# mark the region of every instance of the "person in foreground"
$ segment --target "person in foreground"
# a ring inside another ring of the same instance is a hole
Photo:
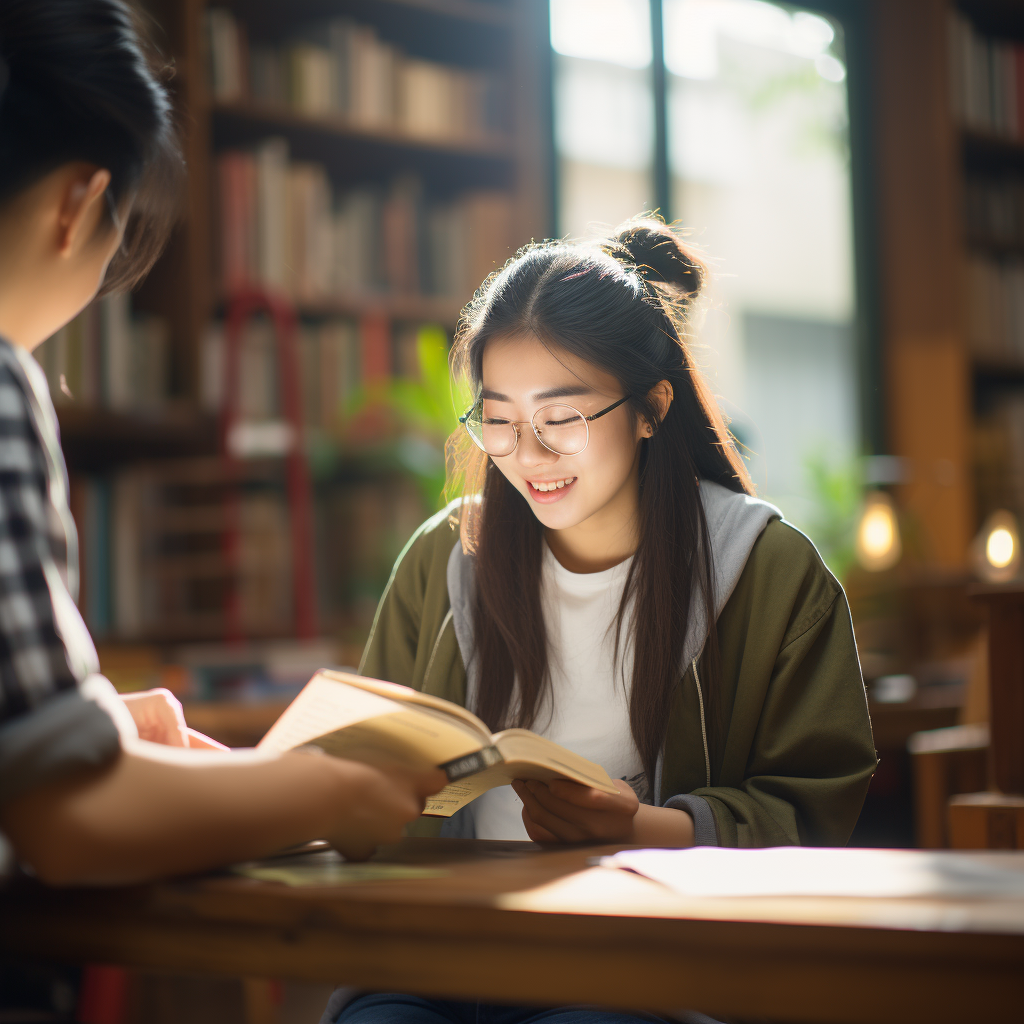
[[[491,839],[691,846],[845,845],[852,831],[877,761],[846,595],[807,538],[783,520],[778,509],[753,497],[748,474],[687,346],[687,329],[707,271],[663,221],[638,218],[602,244],[532,244],[487,282],[468,308],[453,354],[453,371],[470,382],[475,400],[465,415],[455,463],[463,474],[463,497],[420,527],[398,560],[377,613],[360,671],[466,704],[492,728],[528,726],[603,766],[620,789],[613,797],[570,782],[519,782],[483,795],[440,827],[442,834]],[[348,1002],[339,990],[324,1018],[350,1024],[413,1020],[427,1024],[479,1020],[480,1006],[374,993]],[[610,1020],[618,1016],[581,1008],[483,1007],[486,1017],[507,1024],[535,1019]],[[426,818],[414,828],[422,834],[438,827]]]
[[[419,816],[425,796],[445,785],[443,773],[383,772],[340,759],[297,752],[273,757],[227,750],[187,729],[176,702],[164,690],[121,700],[101,674],[94,646],[72,599],[77,585],[76,534],[67,503],[67,478],[45,376],[28,353],[73,317],[103,288],[128,287],[143,276],[159,253],[174,217],[180,164],[166,92],[151,69],[129,7],[117,0],[6,0],[0,7],[0,867],[13,856],[45,881],[58,884],[134,882],[259,856],[312,838],[326,838],[347,856],[366,857],[378,843],[399,838],[403,824]]]

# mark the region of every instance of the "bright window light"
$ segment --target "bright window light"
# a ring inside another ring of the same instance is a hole
[[[825,18],[803,11],[791,13],[780,6],[760,0],[664,0],[665,59],[668,70],[674,74],[693,79],[713,79],[718,73],[718,37],[727,37],[747,44],[814,60],[820,74],[829,81],[840,82],[845,76],[845,69],[838,59],[826,53],[835,38],[835,30]],[[821,58],[828,58],[824,65],[817,64]]]
[[[551,43],[554,50],[562,55],[609,63],[631,68],[643,68],[651,63],[650,13],[648,0],[551,0],[550,9]]]
[[[846,76],[846,69],[842,62],[830,54],[819,54],[815,59],[815,67],[819,75],[828,81],[836,83],[842,82]]]

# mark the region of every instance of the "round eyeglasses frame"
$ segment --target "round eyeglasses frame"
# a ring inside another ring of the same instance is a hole
[[[498,454],[489,453],[469,427],[468,422],[475,411],[480,410],[482,421],[482,396],[459,418],[459,422],[463,425],[476,446],[482,451],[493,458],[505,457],[514,453],[518,446],[521,436],[521,425],[529,423],[538,442],[546,449],[557,455],[567,457],[581,454],[589,445],[590,430],[589,423],[611,412],[626,402],[631,396],[627,395],[594,414],[587,416],[573,407],[562,403],[557,403],[542,407],[535,412],[530,421],[507,421],[514,429],[515,440],[511,448],[506,452]],[[579,451],[571,453],[560,452],[545,443],[536,424],[537,417],[546,410],[553,408],[566,408],[577,414],[584,422],[587,432],[586,442]]]

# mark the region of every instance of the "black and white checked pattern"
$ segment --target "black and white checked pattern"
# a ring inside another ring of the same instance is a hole
[[[43,374],[32,358],[0,338],[0,724],[38,707],[63,691],[74,689],[95,666],[95,651],[74,605],[72,595],[77,589],[77,536],[70,513],[66,472],[59,445],[56,417]]]

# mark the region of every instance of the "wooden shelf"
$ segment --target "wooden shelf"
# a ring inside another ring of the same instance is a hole
[[[1024,17],[1020,0],[957,0],[956,6],[971,18],[983,33],[1009,39],[1024,40]]]
[[[1024,384],[1024,361],[1008,359],[1003,360],[986,357],[973,357],[972,362],[975,379],[981,383],[996,384],[1008,384],[1013,385]]]
[[[393,174],[403,169],[415,169],[438,185],[461,188],[470,185],[508,188],[511,184],[513,151],[508,138],[472,140],[437,140],[413,137],[390,130],[358,126],[342,116],[311,116],[283,106],[243,102],[214,104],[211,111],[216,148],[254,145],[271,134],[286,138],[295,159],[320,161],[337,176],[357,180],[368,175]]]
[[[282,5],[279,0],[244,0],[244,4],[234,0],[225,5],[243,12],[248,20],[266,20],[269,16],[293,22],[299,19],[321,17],[327,14],[337,16],[339,12],[348,15],[374,11],[376,18],[365,18],[372,21],[386,20],[387,15],[407,16],[414,13],[486,26],[508,27],[511,20],[511,12],[507,3],[490,0],[351,0],[347,2],[336,0],[293,0],[287,5]],[[386,12],[382,17],[381,8]]]
[[[215,454],[217,450],[217,427],[215,418],[207,413],[189,408],[176,408],[155,416],[118,412],[109,409],[62,405],[57,410],[65,459],[72,470],[85,471],[103,470],[120,463],[152,458],[189,457]]]
[[[369,314],[378,314],[397,321],[437,322],[446,327],[454,327],[458,321],[463,307],[460,300],[435,296],[411,295],[340,295],[325,297],[321,299],[299,300],[294,304],[299,317],[315,319],[334,317],[359,317]],[[224,310],[225,300],[222,295],[219,301],[219,309]]]
[[[1003,240],[968,234],[964,237],[966,246],[970,251],[978,252],[997,257],[1017,256],[1024,257],[1024,241],[1017,240],[1013,241]]]
[[[960,131],[965,166],[970,170],[996,171],[1014,167],[1024,169],[1024,142],[972,128],[962,127]]]

